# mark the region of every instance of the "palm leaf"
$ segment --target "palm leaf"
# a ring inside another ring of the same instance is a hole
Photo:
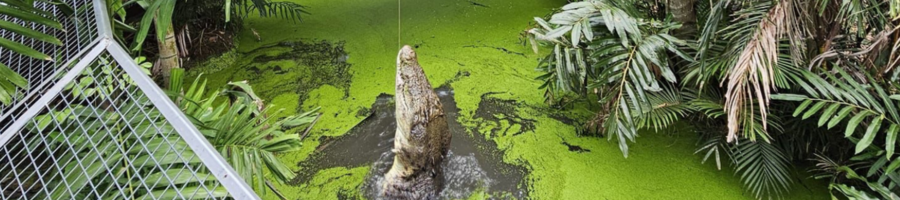
[[[590,91],[602,95],[600,103],[611,109],[598,113],[597,123],[591,122],[592,130],[599,130],[617,137],[621,151],[627,156],[627,141],[633,141],[637,134],[637,129],[645,126],[657,128],[671,124],[678,116],[684,114],[686,107],[673,101],[680,101],[672,93],[654,94],[664,89],[659,80],[660,76],[664,81],[673,83],[677,80],[674,72],[669,68],[667,50],[687,60],[692,60],[677,47],[686,43],[667,34],[669,30],[677,29],[680,25],[667,21],[660,23],[645,23],[628,13],[624,5],[612,4],[606,1],[593,0],[572,3],[565,5],[560,12],[553,15],[547,20],[536,18],[539,27],[529,30],[529,37],[541,42],[552,44],[554,51],[539,64],[538,69],[546,73],[538,78],[544,81],[548,101],[571,94],[582,96]]]
[[[745,101],[749,99],[755,99],[763,123],[761,128],[766,129],[766,119],[768,115],[769,96],[775,86],[773,82],[775,74],[775,63],[778,57],[778,41],[784,33],[786,18],[789,14],[790,2],[785,0],[769,8],[764,19],[758,19],[757,28],[748,39],[745,46],[737,58],[735,64],[730,71],[727,81],[726,102],[725,110],[728,114],[728,135],[727,140],[731,142],[736,140],[741,129],[746,127],[741,127],[747,108]],[[740,22],[731,26],[745,26],[751,22]],[[744,135],[754,141],[757,135]]]
[[[265,177],[271,176],[264,174],[264,168],[268,169],[278,182],[283,183],[296,177],[296,173],[290,170],[286,164],[275,158],[275,154],[299,150],[301,145],[300,134],[281,132],[286,129],[295,130],[299,127],[311,124],[316,116],[312,111],[278,120],[270,119],[268,115],[278,111],[270,111],[254,93],[249,83],[245,82],[230,83],[227,87],[234,87],[239,89],[220,92],[205,93],[206,81],[201,81],[198,77],[189,86],[184,95],[173,96],[177,104],[181,106],[185,113],[196,120],[197,125],[215,147],[221,151],[228,162],[232,164],[236,172],[242,176],[258,192],[265,192]],[[214,103],[220,95],[231,95],[235,100],[221,103]],[[182,76],[178,73],[170,79],[175,83],[180,82]],[[178,94],[175,90],[169,94]]]
[[[795,111],[795,116],[803,112],[803,117],[809,117],[816,114],[820,115],[819,126],[826,125],[829,129],[842,121],[847,120],[845,134],[846,138],[858,133],[862,133],[861,138],[856,144],[855,153],[859,154],[871,145],[880,132],[886,132],[885,141],[891,152],[885,156],[889,158],[893,155],[893,147],[896,136],[898,118],[896,113],[895,102],[875,83],[866,88],[852,76],[837,68],[839,77],[829,74],[824,75],[829,79],[822,78],[810,72],[803,72],[807,80],[805,84],[813,86],[803,88],[807,95],[793,94],[783,94],[773,95],[773,98],[782,100],[803,102]],[[864,126],[866,131],[858,132],[860,124]],[[831,109],[819,109],[827,104]],[[870,77],[869,82],[875,82]]]
[[[8,0],[0,2],[0,14],[8,16],[12,18],[21,20],[25,23],[32,23],[45,26],[59,30],[63,30],[62,24],[56,21],[51,18],[52,14],[34,8],[34,2],[30,1],[25,2],[12,0]],[[0,92],[0,105],[7,105],[12,103],[14,98],[19,95],[19,89],[24,89],[28,87],[28,81],[19,74],[13,71],[3,63],[0,63]],[[55,45],[62,45],[61,41],[53,36],[34,30],[18,24],[3,20],[0,20],[0,29],[8,31],[30,38]],[[7,49],[13,52],[37,59],[43,60],[52,61],[52,57],[21,43],[0,37],[0,47]],[[66,4],[56,1],[52,1],[52,3],[62,10],[72,10]]]
[[[44,42],[50,43],[56,45],[62,45],[61,41],[53,36],[30,29],[18,24],[13,23],[6,21],[0,20],[0,29],[9,31],[31,38]]]
[[[740,176],[744,185],[748,187],[751,192],[755,197],[760,198],[780,195],[789,190],[792,179],[789,172],[790,168],[790,163],[785,154],[780,150],[767,142],[746,140],[738,143],[732,150],[733,157],[736,166],[736,171]]]

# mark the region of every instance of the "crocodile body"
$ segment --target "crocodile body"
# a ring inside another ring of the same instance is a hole
[[[400,51],[397,58],[397,66],[395,96],[395,110],[397,125],[394,142],[394,146],[392,150],[395,154],[391,169],[387,172],[380,196],[389,199],[434,199],[441,185],[441,164],[449,149],[451,137],[441,103],[437,95],[433,90],[417,60],[416,52],[409,46],[404,46]]]

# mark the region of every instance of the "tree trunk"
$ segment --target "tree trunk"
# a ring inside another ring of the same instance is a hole
[[[175,32],[174,28],[170,25],[167,30],[163,41],[159,41],[158,48],[159,48],[158,55],[159,57],[153,71],[153,76],[157,78],[160,82],[161,86],[166,87],[169,82],[170,73],[171,69],[177,68],[181,68],[180,63],[178,59],[179,54],[177,44],[176,46]]]
[[[675,20],[676,21],[682,24],[682,27],[676,30],[675,31],[675,35],[682,38],[692,38],[696,37],[697,29],[697,20],[694,5],[696,0],[667,0],[666,5],[668,12],[672,14]]]

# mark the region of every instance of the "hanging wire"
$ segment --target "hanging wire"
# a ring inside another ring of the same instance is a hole
[[[401,47],[402,43],[401,42],[401,0],[398,0],[398,47]]]

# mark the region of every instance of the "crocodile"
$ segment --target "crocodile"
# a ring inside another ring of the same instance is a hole
[[[424,71],[418,63],[416,54],[411,46],[403,46],[398,55],[397,62],[395,92],[395,111],[397,126],[394,138],[394,146],[392,151],[395,155],[392,166],[386,174],[381,190],[380,196],[386,199],[435,199],[442,185],[441,168],[441,163],[447,154],[450,146],[451,136],[441,102],[425,76]]]

